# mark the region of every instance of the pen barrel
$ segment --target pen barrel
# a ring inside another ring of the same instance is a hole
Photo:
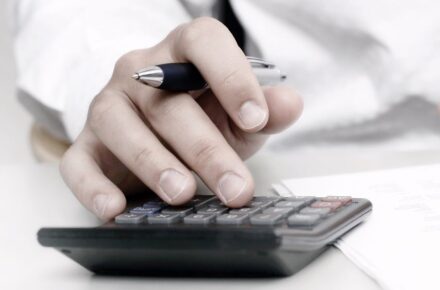
[[[164,77],[162,84],[157,88],[162,88],[167,90],[176,91],[189,91],[202,89],[206,86],[206,82],[198,70],[193,64],[189,63],[172,63],[168,64],[157,65],[162,69]]]
[[[282,77],[281,72],[279,69],[275,68],[268,69],[262,68],[253,68],[253,72],[261,86],[268,85],[275,85],[281,82],[282,81]]]

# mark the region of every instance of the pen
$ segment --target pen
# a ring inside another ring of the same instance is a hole
[[[190,63],[168,63],[148,67],[133,74],[132,78],[149,86],[165,90],[176,91],[191,91],[208,88],[208,85],[196,67]],[[269,85],[278,83],[282,81],[286,78],[274,64],[259,58],[247,56],[247,58],[252,68],[253,73],[255,74],[260,85]]]

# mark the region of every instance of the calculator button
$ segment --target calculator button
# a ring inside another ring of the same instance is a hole
[[[291,215],[287,220],[288,225],[291,226],[311,226],[317,223],[320,218],[321,218],[320,215],[314,214],[293,214],[295,215]]]
[[[214,214],[218,215],[226,212],[229,209],[226,207],[211,207],[207,206],[202,208],[198,210],[197,209],[197,213],[204,214]]]
[[[193,208],[184,206],[183,207],[179,206],[171,207],[171,206],[162,210],[161,213],[166,214],[177,214],[181,216],[179,217],[183,217],[193,212]]]
[[[258,214],[251,217],[250,220],[251,224],[256,225],[273,225],[281,221],[283,217],[283,215],[279,213],[275,213],[269,214],[261,213],[263,214]]]
[[[315,208],[328,208],[332,211],[334,211],[341,207],[342,205],[342,203],[338,201],[333,202],[321,201],[316,201],[310,205],[310,207]]]
[[[270,202],[274,203],[280,200],[281,198],[282,197],[274,196],[256,196],[251,200],[256,201],[272,201]]]
[[[143,222],[147,216],[146,214],[140,213],[124,213],[115,217],[115,222],[119,224],[138,224]]]
[[[245,214],[252,215],[261,211],[261,208],[257,207],[242,207],[244,208],[233,209],[228,212],[231,214]]]
[[[277,202],[281,200],[281,198],[280,197],[264,196],[255,196],[248,205],[248,207],[256,207],[265,208],[272,205]]]
[[[329,208],[318,208],[306,207],[301,210],[300,213],[306,215],[318,215],[321,217],[322,217],[330,213],[331,211],[331,209]]]
[[[161,201],[150,201],[143,204],[144,209],[145,208],[157,208],[161,209],[167,206],[167,204],[165,202]]]
[[[208,224],[214,221],[216,216],[216,214],[203,214],[197,213],[195,214],[191,214],[185,217],[184,218],[184,223],[187,224]]]
[[[352,197],[350,196],[328,196],[320,199],[321,201],[330,202],[340,202],[343,204],[341,205],[346,205],[352,202]]]
[[[223,214],[218,216],[217,215],[216,222],[219,224],[231,224],[238,225],[243,223],[247,221],[248,219],[248,215],[238,214]]]
[[[151,215],[156,213],[160,211],[160,208],[151,208],[139,207],[135,207],[128,212],[133,213],[138,213],[142,214],[142,213],[147,215]]]
[[[247,206],[247,207],[254,208],[264,208],[268,207],[274,203],[274,201],[268,200],[252,200]]]
[[[306,201],[298,200],[283,200],[285,201],[280,201],[275,204],[275,207],[284,208],[292,208],[298,210],[303,207],[307,205],[307,203]]]
[[[305,202],[306,205],[308,205],[315,201],[316,199],[316,197],[310,196],[293,196],[291,197],[283,198],[283,200],[288,201],[301,201]]]
[[[148,219],[147,219],[149,224],[171,224],[179,222],[181,219],[180,213],[179,215],[178,213],[172,214],[159,213],[148,217]]]
[[[215,196],[209,195],[200,195],[196,196],[183,206],[194,207],[195,209],[199,209],[203,207],[212,201],[213,201],[217,199]]]
[[[284,217],[286,217],[290,214],[294,212],[296,210],[293,208],[287,208],[275,207],[271,207],[264,210],[263,211],[264,214],[280,214]]]
[[[225,204],[220,201],[219,199],[215,198],[214,200],[210,201],[207,205],[207,206],[212,207],[225,207]]]

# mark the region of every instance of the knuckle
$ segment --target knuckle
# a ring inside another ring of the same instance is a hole
[[[253,95],[255,92],[253,89],[254,87],[250,85],[254,82],[249,78],[246,77],[246,73],[244,73],[242,69],[236,68],[228,72],[226,72],[224,77],[219,79],[218,83],[214,84],[214,86],[221,89],[224,93],[229,94],[233,94],[235,99],[239,99],[246,98]],[[236,80],[240,79],[240,81]]]
[[[119,72],[123,73],[129,71],[133,71],[144,53],[144,51],[142,50],[134,50],[126,53],[117,59],[117,60],[114,67],[114,73],[119,73]]]
[[[191,155],[193,156],[194,164],[195,168],[201,168],[206,167],[210,163],[215,163],[218,158],[220,154],[220,150],[219,146],[216,142],[206,139],[201,139],[193,144],[191,149]]]
[[[154,153],[152,149],[146,146],[142,147],[138,150],[138,151],[134,153],[133,157],[134,167],[140,169],[145,168],[146,165],[150,163],[151,163],[151,159]]]
[[[111,99],[105,97],[107,93],[102,93],[96,97],[95,98],[89,108],[88,118],[88,122],[92,130],[96,130],[102,127],[102,125],[105,121],[106,116],[108,115],[111,110],[115,105],[115,103],[108,100],[110,100]],[[105,101],[103,100],[106,99]]]
[[[241,82],[237,82],[236,79],[242,75],[241,70],[237,68],[236,68],[234,69],[233,69],[225,75],[226,76],[221,79],[221,81],[220,85],[226,89],[235,91],[240,92],[242,88],[243,90],[246,86],[241,85]]]
[[[197,42],[209,36],[223,34],[230,34],[229,30],[219,21],[213,18],[207,17],[202,17],[196,19],[184,26],[180,30],[180,40],[185,44],[192,44]]]

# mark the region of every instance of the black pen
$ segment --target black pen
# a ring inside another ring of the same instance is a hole
[[[208,85],[196,67],[190,63],[168,63],[145,68],[135,73],[132,78],[150,86],[164,90],[177,91],[190,91],[199,90],[204,88],[208,88]],[[274,64],[255,57],[247,57],[254,73],[255,74],[260,85],[269,85],[276,84],[282,81],[286,78]]]

